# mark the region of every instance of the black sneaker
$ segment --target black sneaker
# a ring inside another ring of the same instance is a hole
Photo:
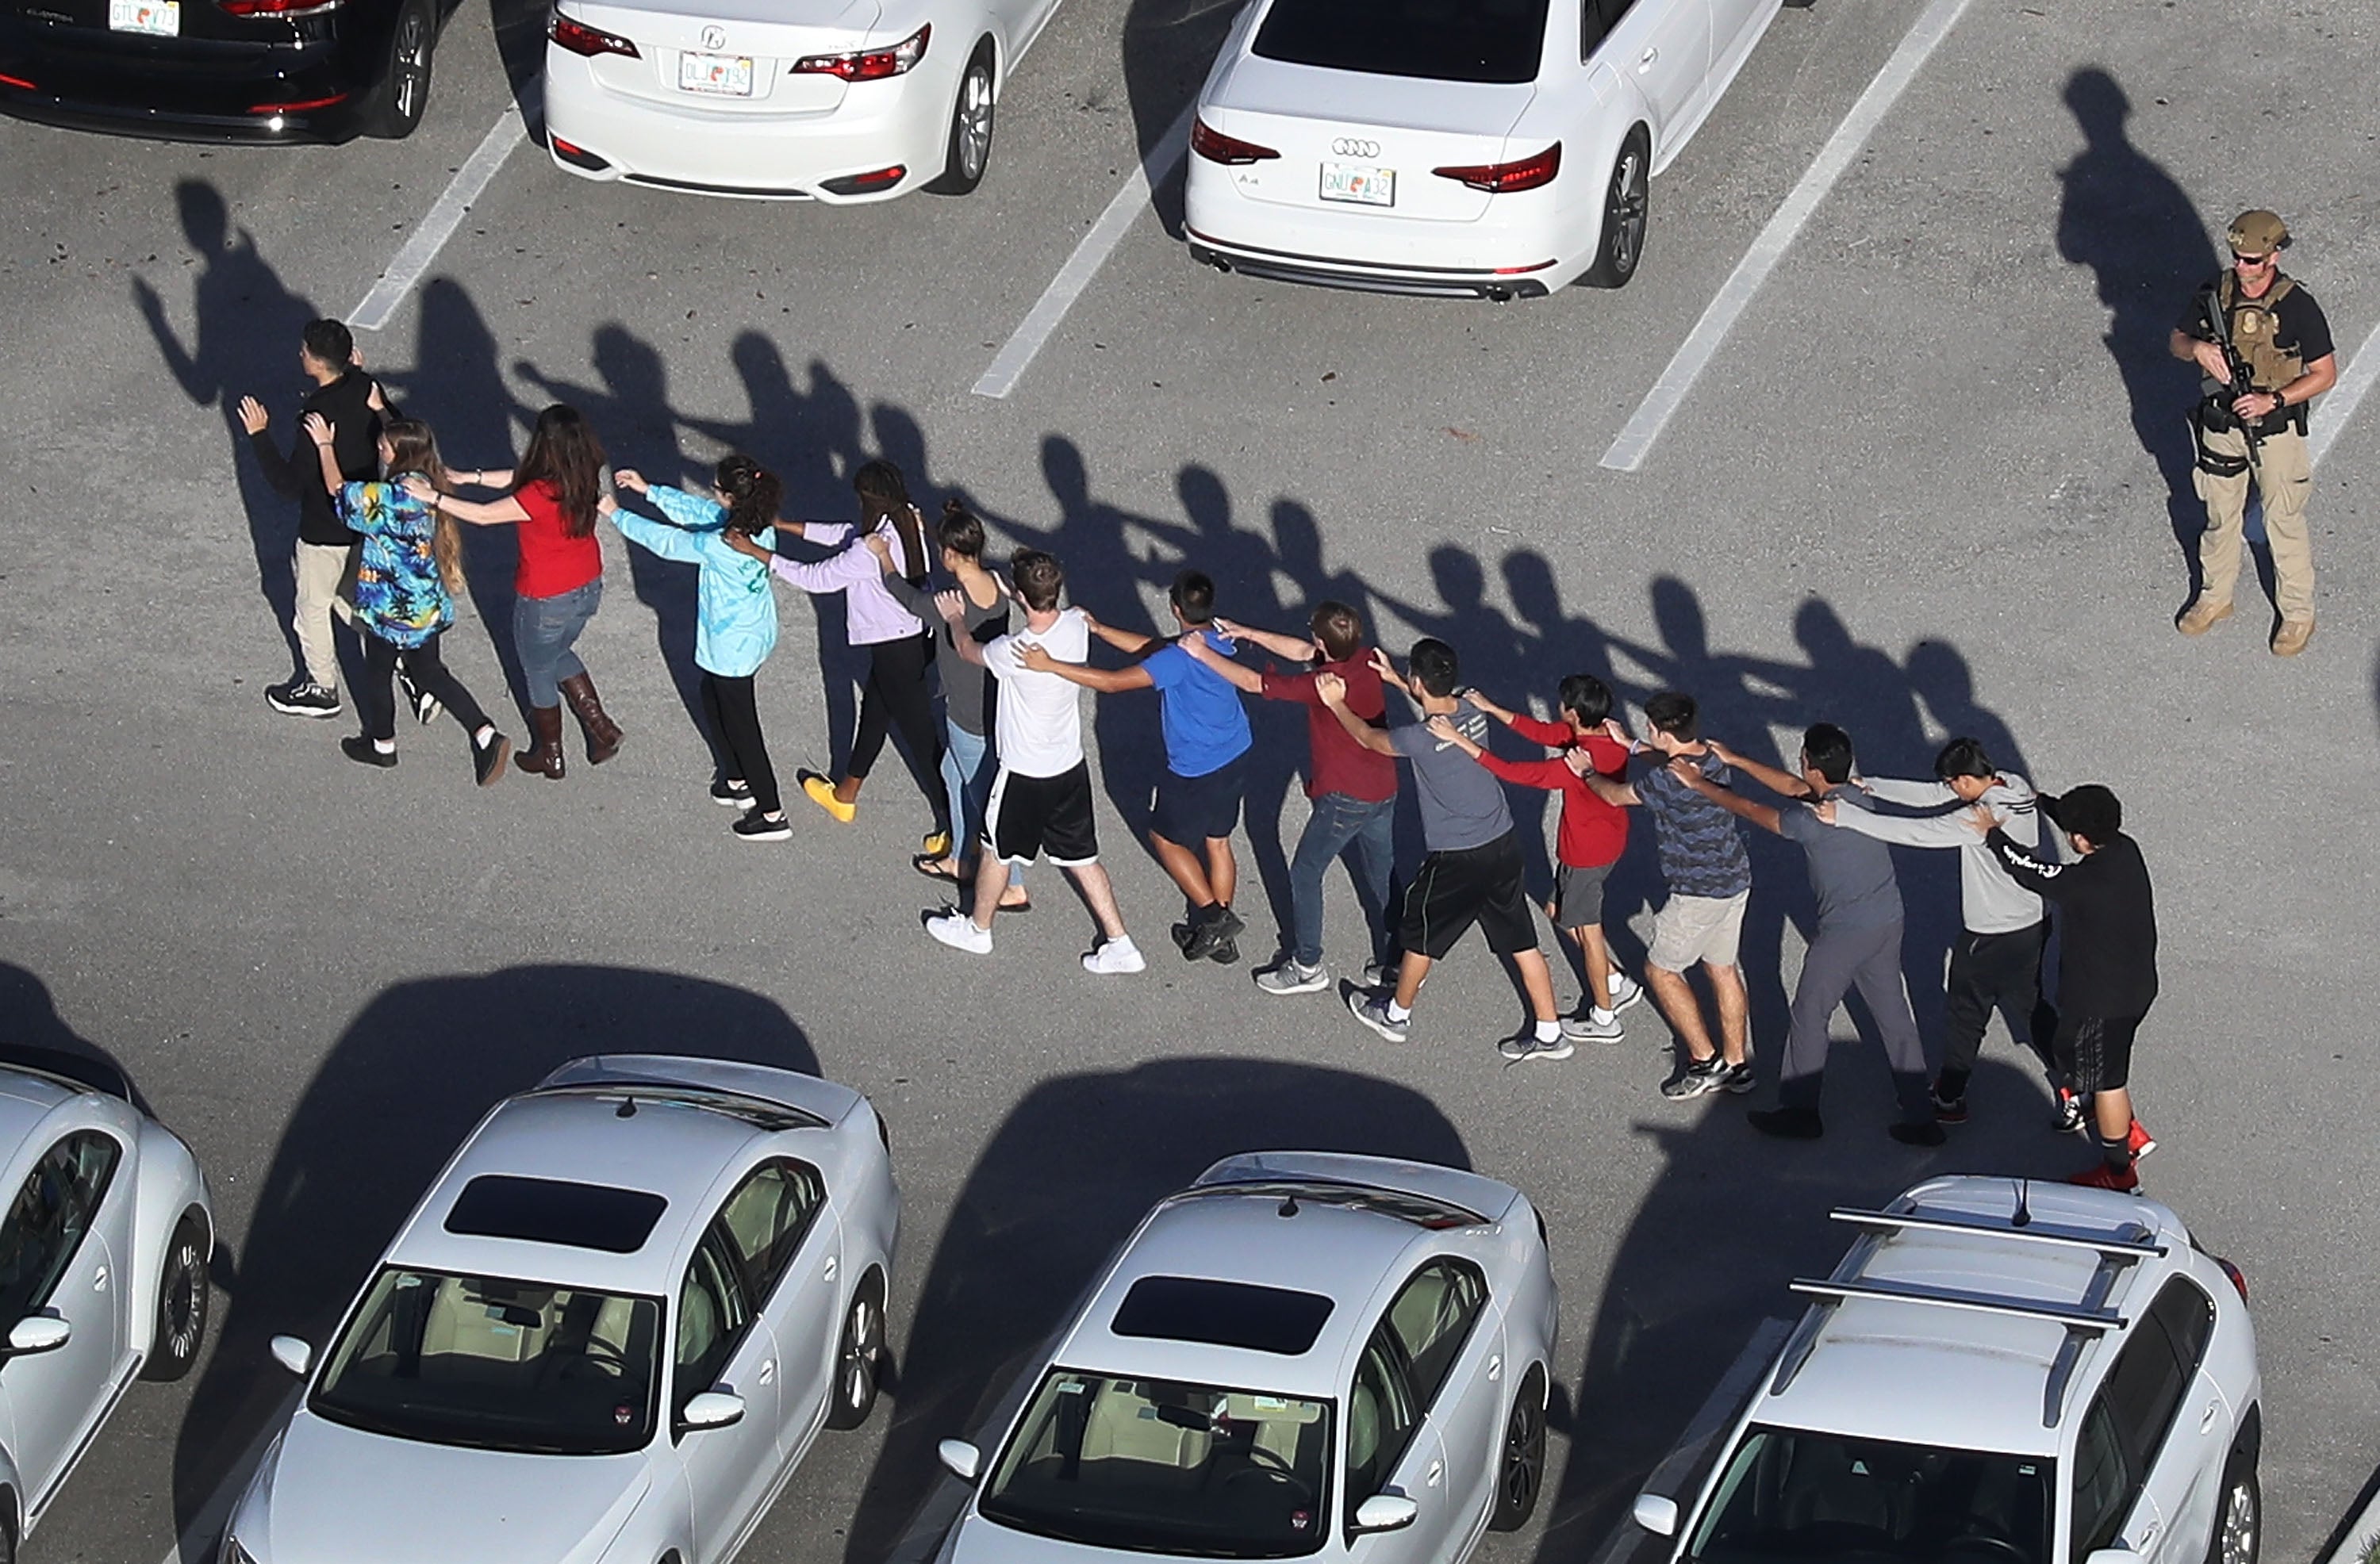
[[[2058,1087],[2057,1091],[2058,1106],[2054,1126],[2058,1133],[2078,1134],[2084,1133],[2086,1122],[2086,1103],[2083,1097],[2063,1087]]]
[[[731,828],[735,834],[747,841],[770,842],[788,839],[793,835],[789,820],[782,812],[772,817],[753,809],[744,813]]]
[[[484,788],[491,785],[502,777],[508,762],[512,747],[509,739],[499,731],[491,734],[485,744],[475,743],[472,749],[477,784]]]
[[[1955,1097],[1945,1097],[1937,1085],[1930,1090],[1931,1104],[1937,1122],[1949,1125],[1963,1124],[1968,1121],[1968,1110],[1962,1095]]]
[[[1714,1055],[1708,1060],[1691,1062],[1672,1079],[1663,1084],[1659,1090],[1663,1096],[1673,1100],[1684,1100],[1722,1089],[1730,1070],[1721,1056]]]
[[[340,739],[340,749],[350,760],[382,769],[394,768],[398,762],[398,756],[395,750],[382,751],[378,749],[370,738],[358,734]]]
[[[286,715],[320,719],[335,717],[341,709],[341,702],[335,691],[307,679],[295,679],[285,684],[268,687],[264,692],[269,705],[275,710]]]
[[[443,704],[438,697],[419,687],[412,678],[408,671],[400,663],[397,672],[397,683],[407,705],[420,724],[428,725],[443,710]]]
[[[724,806],[747,809],[753,806],[754,798],[748,783],[717,780],[710,785],[709,795],[713,802]]]
[[[1763,1134],[1775,1138],[1793,1140],[1816,1140],[1823,1136],[1823,1121],[1818,1110],[1807,1108],[1781,1107],[1772,1109],[1755,1109],[1744,1114],[1747,1123]]]
[[[1748,1061],[1726,1068],[1719,1087],[1730,1095],[1742,1095],[1752,1092],[1756,1085],[1752,1067]]]
[[[1208,959],[1218,964],[1235,964],[1240,959],[1241,953],[1235,939],[1226,938],[1215,940],[1207,952]]]

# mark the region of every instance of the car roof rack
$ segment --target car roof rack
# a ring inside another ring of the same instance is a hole
[[[1830,1212],[1830,1219],[1878,1230],[1976,1233],[2014,1242],[2091,1249],[2108,1255],[2163,1257],[2168,1252],[2167,1246],[2151,1242],[2152,1231],[2138,1223],[2127,1224],[2119,1235],[2095,1234],[2062,1229],[2047,1229],[2034,1225],[2017,1227],[2002,1221],[1839,1207]]]

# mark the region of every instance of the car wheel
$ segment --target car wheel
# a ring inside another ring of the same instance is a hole
[[[1649,144],[1642,127],[1631,131],[1614,164],[1604,200],[1604,209],[1596,260],[1583,278],[1589,286],[1611,289],[1622,287],[1633,278],[1640,261],[1648,224]]]
[[[427,0],[408,0],[399,12],[392,32],[387,63],[380,91],[374,133],[385,139],[404,139],[417,127],[422,117],[431,83],[436,32],[435,14]]]
[[[210,1310],[207,1228],[196,1212],[184,1216],[166,1249],[161,1269],[150,1355],[141,1371],[145,1379],[168,1382],[182,1379],[195,1364],[204,1340]]]
[[[2261,1489],[2254,1458],[2237,1454],[2226,1473],[2222,1503],[2207,1557],[2207,1564],[2257,1564],[2261,1539]]]
[[[881,1278],[873,1272],[862,1281],[847,1314],[837,1353],[830,1426],[839,1430],[856,1429],[868,1420],[877,1398],[880,1367],[884,1352],[884,1314]]]
[[[969,194],[978,187],[988,168],[993,137],[996,111],[991,52],[988,42],[980,44],[963,73],[953,103],[943,174],[929,187],[934,193],[959,196]]]
[[[1514,1532],[1524,1527],[1532,1517],[1543,1485],[1547,1430],[1545,1380],[1541,1370],[1533,1368],[1524,1381],[1508,1417],[1500,1457],[1498,1484],[1490,1527],[1497,1532]]]

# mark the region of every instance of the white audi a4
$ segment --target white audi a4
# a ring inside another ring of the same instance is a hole
[[[886,199],[920,187],[949,194],[969,194],[984,177],[991,152],[996,102],[1010,71],[1055,11],[1057,0],[555,0],[547,29],[545,109],[549,151],[556,164],[577,175],[726,197],[854,202]]]
[[[779,1069],[698,1059],[621,1055],[576,1060],[484,1119],[400,1231],[324,1353],[292,1337],[274,1338],[273,1355],[309,1383],[236,1509],[220,1564],[721,1564],[737,1553],[822,1427],[857,1427],[875,1402],[899,1206],[882,1122],[857,1091]]]
[[[1254,0],[1232,29],[1198,99],[1186,191],[1186,227],[1193,259],[1220,269],[1280,280],[1401,294],[1501,299],[1542,296],[1576,280],[1618,288],[1634,274],[1645,239],[1649,177],[1664,170],[1699,127],[1774,19],[1781,0]]]

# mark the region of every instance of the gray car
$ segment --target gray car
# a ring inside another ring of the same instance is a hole
[[[193,1366],[205,1335],[213,1225],[204,1180],[188,1146],[140,1109],[121,1078],[95,1061],[63,1056],[16,1054],[0,1061],[0,1186],[9,1196],[0,1225],[0,1564],[10,1564],[135,1378],[178,1379]]]
[[[484,1119],[408,1218],[323,1352],[288,1336],[274,1339],[273,1355],[309,1384],[237,1509],[222,1551],[223,1564],[716,1564],[735,1555],[823,1426],[857,1427],[875,1402],[899,1209],[884,1124],[857,1091],[766,1066],[651,1055],[574,1061]]]

